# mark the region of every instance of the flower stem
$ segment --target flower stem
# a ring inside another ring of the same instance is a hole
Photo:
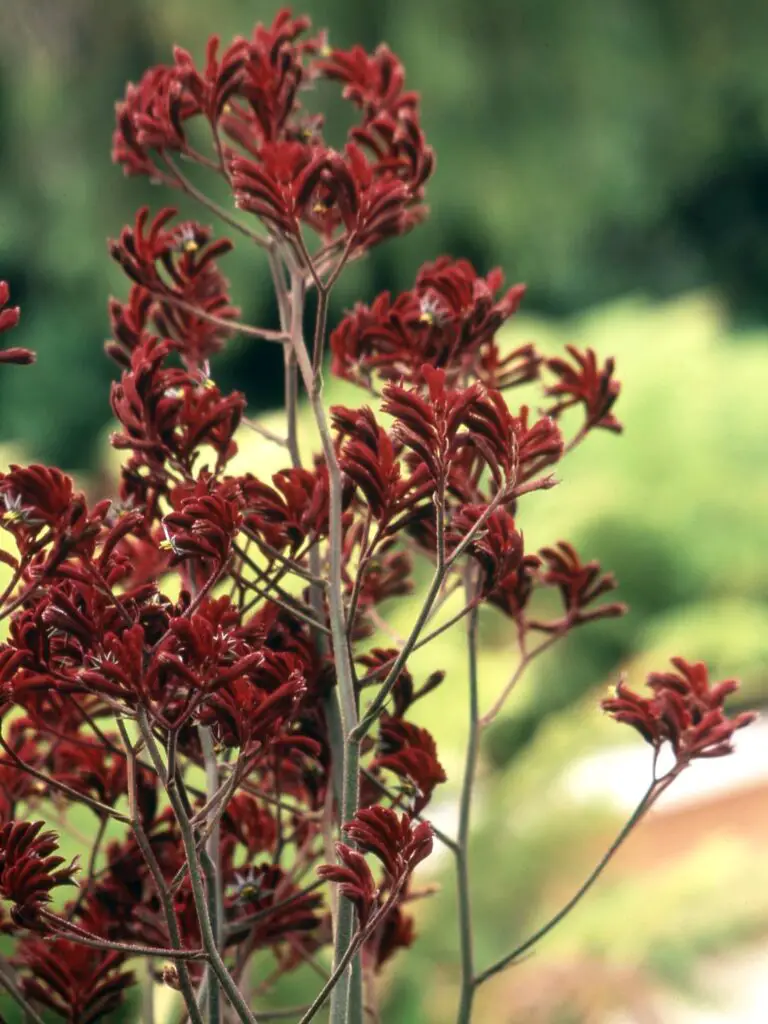
[[[631,816],[625,824],[616,838],[585,881],[570,900],[553,916],[532,935],[509,953],[495,962],[475,977],[475,988],[516,961],[558,925],[582,899],[598,879],[631,832],[645,815],[673,778],[669,776],[659,780],[654,780],[648,788]]]
[[[178,824],[188,864],[193,896],[201,931],[203,946],[210,959],[211,966],[240,1020],[246,1024],[259,1024],[246,1004],[223,960],[217,946],[215,933],[211,922],[194,833],[178,789],[176,778],[169,778],[158,747],[151,730],[145,712],[141,711],[138,716],[139,725],[150,756],[164,785]]]
[[[470,1024],[474,991],[474,960],[469,871],[469,842],[471,818],[471,802],[478,757],[480,739],[477,640],[479,609],[475,605],[469,617],[467,629],[469,704],[469,732],[460,800],[458,830],[455,854],[457,889],[459,941],[461,966],[461,993],[457,1024]],[[466,597],[468,605],[472,603],[470,576],[467,572]]]
[[[223,948],[223,898],[220,856],[220,817],[214,813],[214,822],[205,844],[205,856],[201,861],[206,881],[208,911],[218,951]],[[209,797],[214,796],[219,788],[219,772],[210,728],[199,726],[198,730],[203,756],[206,778],[206,789]],[[221,1017],[220,985],[208,967],[207,971],[208,979],[208,1024],[219,1024]]]

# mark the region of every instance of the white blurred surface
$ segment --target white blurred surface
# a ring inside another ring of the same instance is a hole
[[[687,768],[664,795],[659,805],[659,810],[693,804],[702,800],[763,781],[768,782],[768,718],[764,716],[734,735],[735,754],[726,757],[700,760]],[[564,783],[571,796],[577,799],[608,799],[623,810],[631,811],[649,784],[652,758],[650,745],[638,740],[630,745],[597,754],[576,764],[565,773]],[[768,1000],[762,1021],[768,1022]],[[664,771],[665,765],[663,758],[659,761],[659,770]]]

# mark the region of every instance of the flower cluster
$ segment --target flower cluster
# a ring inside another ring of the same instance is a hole
[[[112,1019],[140,973],[179,990],[190,1020],[219,1019],[224,994],[242,1022],[255,1019],[237,987],[256,952],[269,950],[274,962],[255,998],[333,945],[332,1023],[361,1018],[360,974],[375,1017],[373,973],[417,936],[407,904],[422,894],[413,877],[439,838],[455,857],[462,912],[467,913],[469,800],[483,728],[505,701],[510,683],[489,715],[480,718],[475,641],[482,607],[493,608],[519,649],[520,667],[576,627],[624,613],[624,605],[606,600],[615,579],[563,540],[530,552],[524,538],[528,493],[553,489],[555,468],[596,429],[617,432],[615,364],[571,347],[565,357],[544,358],[531,344],[507,346],[505,326],[519,306],[525,289],[445,255],[422,268],[411,291],[358,304],[328,330],[328,294],[350,259],[419,223],[435,159],[421,129],[418,95],[406,88],[403,66],[389,48],[336,50],[303,19],[285,12],[225,47],[212,37],[201,68],[183,48],[129,86],[118,108],[112,155],[125,171],[177,189],[264,254],[274,281],[280,331],[242,324],[219,265],[233,245],[199,222],[143,207],[109,246],[127,278],[127,298],[110,300],[111,337],[105,348],[120,372],[111,389],[112,446],[125,455],[113,497],[93,502],[57,467],[13,464],[0,474],[4,630],[0,655],[0,929],[15,941],[13,993],[35,1014],[48,1010],[72,1024]],[[621,684],[603,707],[659,748],[670,743],[678,766],[730,752],[732,733],[752,719],[723,710],[734,681],[710,686],[705,667],[677,660],[672,673],[651,675],[647,698]],[[438,833],[425,818],[448,778],[435,736],[413,709],[429,709],[446,673],[438,667],[417,685],[408,663],[412,652],[450,628],[468,629],[473,718],[458,837]],[[245,395],[216,385],[210,364],[235,335],[284,347],[286,427],[282,435],[245,420]],[[306,94],[323,81],[337,84],[355,119],[342,149],[331,149]],[[74,804],[88,817],[92,845],[69,864],[43,819]],[[258,463],[244,471],[233,461],[245,421],[284,453],[283,468],[266,479]],[[320,394],[326,354],[333,375],[364,389],[370,405],[325,408]],[[412,594],[419,607],[411,632],[400,637],[389,618],[391,603]],[[298,407],[303,400],[314,417],[319,451],[310,455],[299,442]],[[232,202],[221,206],[197,186],[205,174],[218,175]],[[15,327],[20,315],[0,281],[0,333]],[[314,346],[305,342],[306,297],[315,290]],[[0,362],[31,363],[26,349],[5,349]],[[467,1001],[485,975],[461,980]],[[197,165],[194,182],[182,172],[180,158]],[[566,434],[574,406],[583,422]],[[133,973],[141,956],[153,966]]]
[[[707,667],[702,663],[691,663],[680,657],[671,659],[675,671],[649,674],[645,682],[652,696],[645,697],[631,690],[622,679],[617,685],[615,695],[602,701],[602,708],[618,721],[631,725],[658,752],[666,742],[670,745],[679,770],[695,759],[718,757],[731,753],[733,733],[754,721],[754,713],[744,711],[730,718],[724,708],[725,699],[738,688],[738,681],[731,679],[713,684],[709,681]]]

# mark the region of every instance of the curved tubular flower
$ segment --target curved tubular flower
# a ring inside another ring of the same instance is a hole
[[[294,553],[307,543],[328,535],[329,494],[327,470],[323,465],[313,470],[296,467],[278,472],[272,478],[273,488],[247,473],[239,479],[245,524],[280,553],[287,549]]]
[[[183,560],[191,557],[201,560],[211,572],[222,571],[226,565],[243,519],[239,501],[225,485],[209,492],[183,499],[175,510],[164,517],[163,526],[174,560]]]
[[[227,239],[211,241],[211,230],[193,221],[184,222],[172,229],[166,226],[177,212],[172,208],[164,208],[152,219],[147,231],[148,207],[142,207],[137,214],[134,227],[124,227],[119,239],[110,244],[111,254],[133,282],[128,302],[123,305],[116,299],[110,300],[110,312],[115,339],[107,345],[107,352],[122,366],[130,366],[130,354],[144,341],[150,324],[171,341],[189,370],[205,373],[208,358],[220,350],[233,332],[225,324],[236,321],[240,311],[231,304],[228,293],[229,283],[217,268],[216,261],[232,249],[232,243]]]
[[[367,119],[384,112],[396,117],[407,111],[416,110],[420,98],[417,92],[405,91],[405,71],[402,63],[386,44],[380,44],[372,55],[367,53],[362,46],[356,45],[347,50],[333,49],[328,56],[317,61],[318,68],[327,78],[343,83],[343,97],[349,100],[364,111]]]
[[[372,854],[382,863],[388,883],[393,886],[406,880],[417,865],[432,853],[433,835],[431,826],[427,821],[415,822],[409,813],[403,812],[400,816],[391,808],[374,807],[360,809],[353,819],[344,826],[344,832],[362,852]]]
[[[164,474],[167,459],[175,459],[191,474],[201,447],[209,444],[216,452],[220,468],[238,451],[233,436],[241,420],[245,404],[244,396],[237,391],[224,397],[215,385],[205,385],[184,370],[164,366],[173,349],[172,343],[150,337],[134,350],[131,356],[131,369],[121,374],[121,381],[112,384],[111,405],[124,431],[112,435],[111,442],[115,448],[133,450],[141,464]]]
[[[52,832],[43,832],[44,822],[9,821],[0,830],[0,895],[12,903],[11,916],[18,925],[29,927],[35,926],[40,909],[51,900],[51,891],[59,886],[76,884],[74,876],[78,869],[77,858],[64,868],[65,858],[55,855],[58,848],[58,837]]]
[[[451,466],[466,448],[475,449],[490,470],[498,486],[512,486],[516,480],[518,461],[518,447],[515,435],[515,422],[501,396],[476,383],[464,388],[447,387],[445,372],[425,365],[421,370],[427,385],[427,394],[423,397],[418,390],[392,384],[384,387],[383,411],[396,418],[391,435],[398,442],[412,451],[425,468],[438,494],[442,494],[446,486]]]
[[[111,950],[98,950],[64,939],[56,939],[52,943],[38,938],[28,938],[21,943],[15,962],[23,969],[22,986],[24,994],[35,1003],[53,1011],[69,1024],[90,1024],[98,1020],[105,1020],[118,1010],[124,999],[126,990],[135,984],[135,974],[124,969],[125,954]]]
[[[603,709],[618,721],[631,725],[658,753],[665,743],[669,743],[676,759],[676,772],[696,759],[725,756],[733,751],[733,733],[754,721],[756,714],[744,711],[731,718],[725,713],[724,704],[727,697],[738,689],[739,683],[734,678],[711,685],[706,664],[691,663],[680,657],[672,658],[673,672],[648,674],[646,683],[652,697],[644,697],[631,690],[622,679],[617,685],[615,695],[602,701]]]
[[[379,889],[363,854],[370,853],[378,859],[384,868],[384,883],[395,899],[399,899],[415,867],[431,853],[433,842],[433,832],[428,822],[413,822],[410,815],[404,812],[399,818],[394,810],[378,806],[360,809],[353,820],[344,825],[344,833],[356,844],[357,850],[344,843],[336,843],[336,850],[340,864],[320,866],[317,870],[319,877],[339,884],[341,892],[356,906],[361,929],[365,927],[378,907]]]
[[[561,540],[555,547],[543,548],[539,553],[544,567],[540,573],[540,580],[544,585],[556,587],[560,593],[564,607],[567,624],[573,626],[603,618],[617,617],[625,614],[627,608],[623,603],[613,602],[593,608],[588,607],[600,597],[616,588],[617,584],[614,576],[610,573],[601,574],[601,567],[597,561],[582,563],[573,546]],[[533,628],[552,633],[562,628],[562,622],[547,623],[532,619],[529,625]]]
[[[341,894],[353,903],[357,911],[360,927],[365,927],[375,907],[378,890],[372,873],[364,856],[340,841],[334,846],[341,864],[323,865],[317,869],[318,876],[325,880],[337,883]]]
[[[486,278],[480,277],[469,262],[444,256],[422,268],[411,291],[403,293],[392,302],[389,293],[383,293],[369,306],[359,304],[340,322],[331,335],[332,369],[335,374],[368,387],[375,373],[388,380],[401,376],[415,385],[422,382],[422,367],[426,365],[444,370],[451,384],[463,374],[474,372],[490,387],[506,387],[536,379],[540,360],[531,346],[524,346],[502,361],[496,348],[495,335],[520,304],[525,289],[517,284],[500,297],[495,294],[502,288],[503,278],[499,270],[491,271]]]
[[[483,581],[481,587],[483,594],[492,594],[498,586],[517,572],[523,562],[524,554],[522,534],[516,529],[514,517],[503,507],[495,508],[487,517],[483,529],[474,537],[467,550],[483,568]],[[466,505],[452,518],[448,533],[449,546],[455,547],[487,510],[481,505]]]
[[[594,428],[602,428],[618,434],[624,429],[611,411],[620,394],[621,384],[613,377],[615,365],[613,358],[607,359],[603,367],[599,367],[596,353],[589,348],[582,352],[573,345],[567,345],[566,349],[575,365],[560,357],[546,359],[546,367],[559,378],[557,383],[546,388],[545,393],[557,400],[547,411],[550,416],[557,417],[566,409],[576,405],[582,405],[585,413],[585,421],[581,431],[587,431]]]
[[[421,814],[430,801],[436,786],[447,781],[446,773],[438,759],[436,742],[429,731],[395,717],[383,716],[380,722],[377,756],[369,763],[369,771],[375,773],[386,770],[400,777],[406,785],[412,802],[409,810],[415,815]]]

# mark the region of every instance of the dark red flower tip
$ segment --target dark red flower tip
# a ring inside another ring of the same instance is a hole
[[[12,464],[8,473],[0,474],[0,495],[2,499],[0,518],[5,527],[14,531],[19,537],[36,535],[44,525],[55,529],[64,523],[74,503],[85,504],[81,494],[76,496],[72,479],[57,468],[34,464],[27,467]]]
[[[239,310],[230,304],[229,283],[217,267],[217,260],[233,249],[229,239],[211,240],[211,230],[194,221],[183,222],[172,228],[167,226],[177,211],[165,207],[148,223],[149,209],[143,206],[138,212],[133,226],[124,228],[118,240],[110,243],[111,254],[134,283],[126,304],[112,298],[109,309],[115,339],[108,347],[108,352],[123,366],[130,366],[130,354],[145,341],[150,325],[171,342],[189,370],[199,371],[207,366],[207,360],[224,346],[233,332],[217,321],[231,322],[239,316]]]
[[[564,410],[577,405],[583,406],[585,416],[584,431],[599,427],[619,434],[623,428],[611,411],[620,394],[621,384],[613,376],[615,367],[614,360],[609,357],[601,369],[598,363],[597,355],[591,348],[582,351],[569,344],[566,348],[574,363],[559,357],[546,360],[546,366],[558,379],[557,383],[546,388],[544,393],[557,400],[548,410],[549,416],[558,417]]]
[[[328,57],[323,57],[316,62],[318,69],[329,79],[341,82],[343,86],[343,96],[362,109],[369,119],[382,111],[396,117],[406,110],[414,110],[418,104],[418,93],[405,91],[405,72],[401,62],[386,45],[382,44],[370,55],[359,44],[347,50],[333,49]]]
[[[671,659],[676,672],[650,673],[645,682],[652,696],[645,697],[631,690],[622,678],[617,685],[614,695],[603,700],[600,706],[617,721],[631,725],[658,751],[665,743],[669,743],[675,756],[677,770],[696,759],[723,756],[733,751],[733,733],[756,719],[754,712],[743,712],[730,719],[724,708],[725,698],[739,688],[739,681],[731,679],[711,685],[706,664],[691,663],[680,657]]]
[[[478,382],[462,389],[448,386],[446,372],[424,364],[421,377],[426,383],[426,393],[422,394],[420,388],[407,388],[398,384],[389,384],[383,390],[383,411],[396,419],[390,435],[415,455],[439,491],[445,487],[451,466],[467,448],[476,451],[489,469],[499,486],[511,485],[516,481],[518,462],[518,445],[514,420],[500,393],[487,389]]]
[[[11,913],[17,924],[28,926],[35,922],[40,908],[51,901],[51,891],[59,886],[77,884],[73,877],[78,869],[77,858],[64,868],[65,858],[55,855],[58,848],[58,838],[54,832],[42,832],[44,822],[9,821],[0,830],[0,896],[14,904]]]
[[[365,927],[375,906],[378,889],[371,870],[362,854],[352,849],[341,841],[334,845],[340,863],[332,865],[321,865],[316,871],[320,878],[338,884],[340,893],[355,905],[361,927]]]
[[[431,853],[433,845],[433,833],[429,822],[414,820],[409,813],[403,812],[400,816],[392,809],[379,806],[360,809],[351,821],[344,825],[343,830],[362,852],[372,854],[378,858],[384,868],[389,884],[393,885],[406,879],[419,863]]]
[[[162,522],[167,544],[173,555],[173,561],[181,561],[188,558],[200,559],[212,570],[222,570],[226,564],[242,522],[239,500],[226,484],[204,493],[183,499],[175,510],[164,517]]]
[[[605,594],[615,589],[617,584],[612,573],[602,573],[599,562],[593,560],[584,564],[571,544],[561,540],[553,547],[544,548],[539,552],[544,567],[539,574],[540,581],[547,586],[556,587],[560,592],[568,625],[573,626],[603,618],[611,618],[626,614],[626,606],[618,601],[593,607],[588,607]],[[534,628],[550,632],[561,628],[562,622],[547,623],[531,620],[530,625]]]
[[[295,552],[307,541],[328,535],[329,489],[327,468],[322,463],[312,470],[294,467],[277,473],[272,478],[273,488],[248,473],[238,479],[246,525],[263,537],[270,546],[280,551],[287,548]]]
[[[331,409],[332,421],[339,434],[347,437],[339,454],[339,466],[346,476],[362,494],[373,515],[384,527],[413,501],[409,482],[401,476],[401,469],[396,448],[387,431],[377,423],[373,413],[367,406],[357,410],[336,406]]]
[[[13,328],[18,324],[20,316],[20,311],[18,307],[9,307],[8,304],[10,297],[10,290],[7,282],[0,280],[0,333]]]
[[[422,366],[427,365],[444,370],[452,384],[462,375],[473,372],[491,387],[506,387],[536,378],[540,361],[531,346],[523,347],[502,361],[494,347],[495,335],[504,323],[518,308],[524,292],[523,286],[517,285],[499,295],[504,280],[497,269],[481,278],[468,261],[444,256],[422,268],[411,291],[403,293],[392,302],[388,293],[381,294],[370,307],[359,304],[344,318],[331,335],[332,373],[368,387],[374,373],[391,380],[401,377],[414,384],[423,383]]]
[[[217,454],[219,469],[238,451],[233,438],[243,414],[246,399],[238,391],[224,397],[214,383],[199,376],[165,364],[173,352],[173,343],[149,336],[131,354],[130,366],[112,386],[111,406],[124,431],[112,435],[111,442],[115,448],[133,450],[135,454],[134,470],[144,466],[163,472],[166,459],[176,459],[188,472],[192,470],[202,446],[210,445]],[[137,488],[142,481],[136,478]]]
[[[482,594],[487,595],[518,569],[522,561],[524,551],[522,534],[517,530],[514,518],[502,505],[491,512],[470,543],[468,551],[483,567]],[[464,505],[452,518],[448,532],[449,546],[454,547],[465,537],[487,510],[487,506],[475,505]]]
[[[32,937],[20,942],[14,961],[22,970],[21,986],[27,999],[52,1011],[66,1021],[88,1024],[107,1020],[118,1012],[127,991],[136,981],[133,973],[124,969],[125,954],[118,951],[96,949],[64,939],[49,941]]]
[[[409,805],[409,813],[420,814],[430,801],[435,787],[448,779],[438,758],[435,740],[429,731],[396,717],[386,716],[381,719],[378,741],[378,752],[369,765],[369,770],[373,773],[388,771],[399,777],[405,785],[404,795]]]

